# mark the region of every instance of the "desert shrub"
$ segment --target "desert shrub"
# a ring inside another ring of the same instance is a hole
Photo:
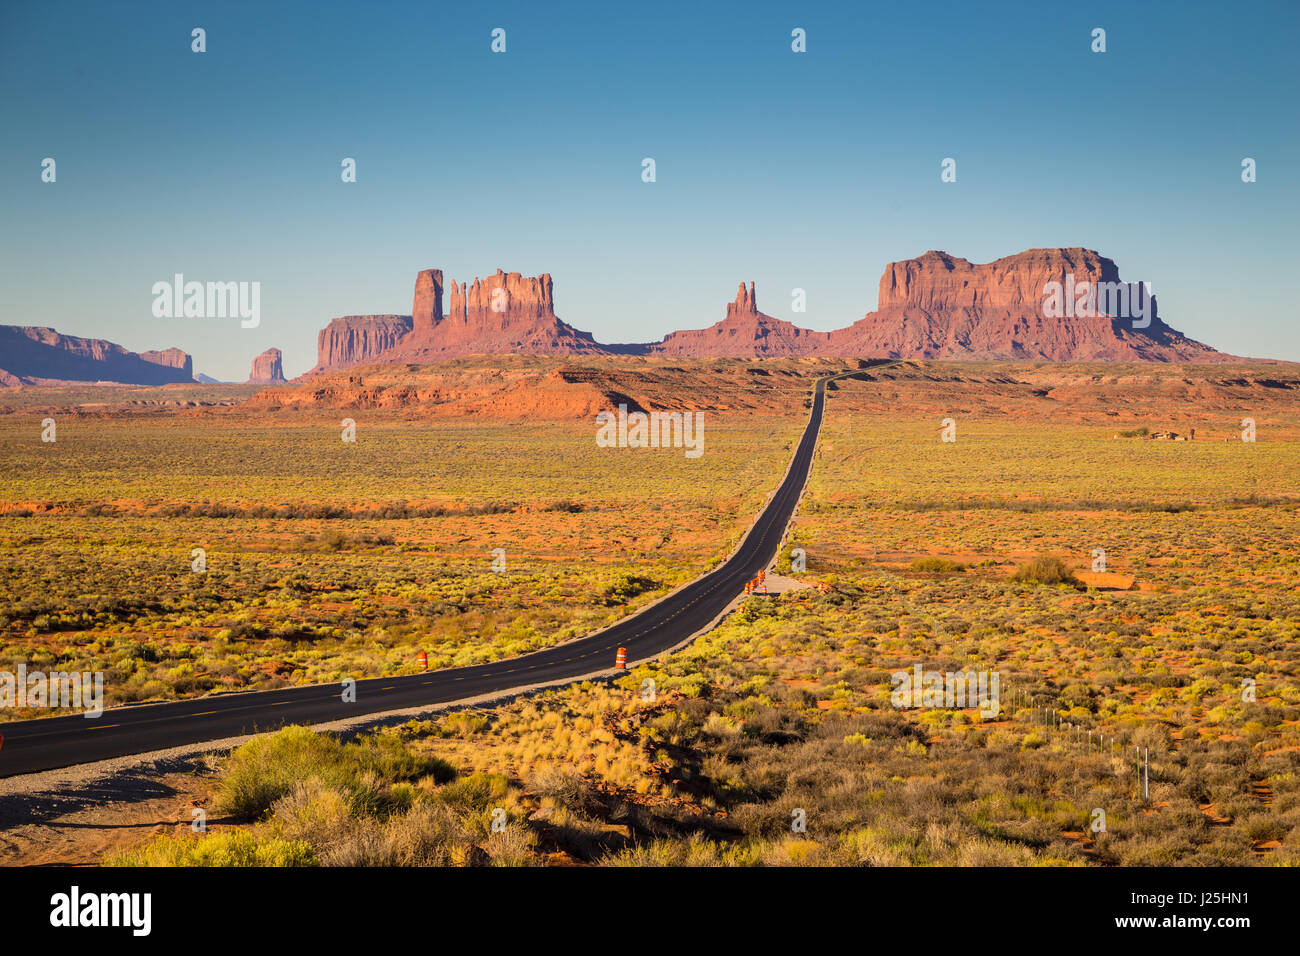
[[[437,793],[437,799],[448,805],[469,813],[479,813],[499,805],[506,797],[509,791],[508,779],[500,774],[474,773],[465,777],[440,789]]]
[[[936,557],[926,557],[912,562],[910,566],[912,571],[928,573],[952,573],[964,571],[964,566],[960,564],[947,559]]]
[[[1061,584],[1080,585],[1081,583],[1064,561],[1054,556],[1040,556],[1027,563],[1020,565],[1012,575],[1011,580],[1022,583],[1050,585]]]
[[[140,847],[110,855],[104,862],[110,866],[266,867],[313,866],[320,864],[312,848],[305,841],[280,839],[275,837],[260,837],[247,830],[229,828],[204,835],[162,836]]]
[[[442,719],[437,726],[440,731],[448,736],[470,736],[482,732],[488,724],[488,719],[486,715],[467,711],[457,711]]]
[[[354,827],[354,820],[348,795],[337,789],[326,787],[317,779],[297,783],[289,793],[277,800],[273,806],[269,827],[275,836],[285,840],[307,842],[318,854],[327,854],[333,846],[347,839]]]
[[[536,837],[521,827],[512,825],[503,830],[492,832],[486,842],[485,850],[491,861],[491,865],[501,867],[533,866],[537,861],[533,851],[536,843]]]
[[[346,746],[332,737],[298,726],[290,726],[270,735],[256,737],[233,751],[226,763],[216,794],[216,808],[245,819],[257,819],[266,813],[276,801],[290,793],[299,782],[315,780],[346,793],[354,804],[375,812],[392,802],[386,793],[388,784],[431,776],[440,783],[456,776],[446,763],[433,757],[421,757],[408,752],[396,736],[388,735],[369,738]]]
[[[398,736],[389,733],[365,738],[345,748],[345,753],[354,759],[362,770],[374,773],[385,782],[412,781],[425,777],[432,777],[435,783],[444,784],[456,779],[456,771],[451,765],[436,757],[417,755],[407,748]]]
[[[529,781],[529,789],[541,798],[548,798],[557,805],[578,814],[588,814],[595,809],[596,803],[587,782],[579,772],[565,768],[552,767],[540,773]]]
[[[215,808],[249,820],[260,817],[279,799],[291,791],[299,781],[316,778],[329,783],[338,779],[343,748],[334,738],[317,734],[304,727],[290,726],[268,736],[254,738],[232,752],[226,766],[216,793]]]
[[[644,593],[661,588],[661,584],[648,576],[626,573],[619,576],[604,592],[604,603],[608,606],[616,606],[624,603]]]
[[[757,862],[734,851],[729,854],[717,843],[693,835],[687,840],[673,840],[663,839],[610,853],[601,859],[600,864],[608,866],[649,867],[688,866],[696,867],[731,865]]]
[[[475,847],[462,821],[449,806],[421,802],[404,814],[382,821],[369,817],[356,817],[351,827],[324,854],[322,862],[331,866],[441,866],[486,863],[486,855]]]

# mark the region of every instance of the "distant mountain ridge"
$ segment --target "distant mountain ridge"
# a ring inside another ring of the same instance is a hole
[[[195,381],[191,356],[177,348],[136,353],[110,341],[65,335],[47,327],[0,325],[0,385],[42,384],[46,382],[75,381],[155,385]]]

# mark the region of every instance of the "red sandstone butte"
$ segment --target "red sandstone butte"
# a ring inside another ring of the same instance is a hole
[[[442,270],[426,269],[417,275],[411,316],[379,315],[336,318],[318,336],[318,365],[308,376],[370,362],[389,363],[430,362],[472,354],[625,354],[717,357],[833,356],[851,358],[884,357],[916,359],[1217,362],[1233,359],[1181,334],[1160,319],[1156,300],[1149,298],[1150,325],[1136,328],[1131,316],[1048,316],[1044,306],[1048,282],[1121,282],[1115,262],[1085,248],[1033,249],[981,265],[937,251],[888,265],[880,282],[877,309],[851,325],[832,332],[810,331],[758,311],[754,284],[741,285],[723,320],[706,328],[671,332],[659,343],[606,346],[555,316],[551,275],[526,276],[502,272],[445,289]]]
[[[387,314],[376,315],[346,316],[334,319],[318,333],[318,364],[303,377],[312,377],[317,374],[349,368],[371,360],[395,344],[411,331],[413,317]]]
[[[424,270],[417,277],[413,310],[413,325],[410,333],[376,359],[383,362],[425,362],[471,354],[601,354],[605,351],[588,333],[580,332],[558,319],[554,313],[551,276],[547,274],[531,277],[498,269],[494,275],[465,284],[452,281],[447,300],[447,312],[442,314],[442,273],[438,270]]]
[[[282,384],[286,382],[282,368],[282,352],[277,348],[270,348],[257,356],[253,359],[248,384]]]
[[[193,378],[192,361],[191,356],[182,350],[175,347],[163,350],[149,350],[139,353],[141,358],[147,362],[169,368],[180,370],[188,378]]]
[[[685,357],[768,357],[824,354],[830,342],[829,333],[806,330],[758,311],[755,286],[752,281],[748,287],[741,283],[735,300],[727,305],[725,319],[704,329],[671,332],[660,342],[648,346],[648,352]]]
[[[1047,282],[1062,282],[1072,274],[1074,283],[1121,282],[1115,262],[1084,248],[1032,249],[981,265],[937,251],[887,266],[880,282],[877,309],[852,325],[831,333],[831,354],[926,359],[1040,360],[1059,361],[1163,361],[1196,362],[1225,360],[1226,356],[1177,332],[1159,319],[1157,300],[1150,300],[1150,326],[1136,329],[1129,317],[1047,317],[1044,312]]]

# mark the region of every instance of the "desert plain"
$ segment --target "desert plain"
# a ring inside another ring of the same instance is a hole
[[[862,865],[1293,865],[1300,860],[1300,589],[1300,367],[1273,362],[1187,365],[903,361],[832,384],[810,482],[774,571],[808,586],[745,598],[716,629],[619,677],[396,721],[340,736],[291,727],[227,751],[151,762],[70,788],[0,785],[0,861],[131,864]],[[816,377],[857,367],[850,360],[518,356],[362,367],[279,387],[190,385],[17,387],[0,395],[0,665],[104,672],[109,705],[415,672],[420,651],[435,669],[514,656],[601,628],[704,572],[732,550],[787,468]],[[703,412],[705,452],[597,447],[595,415],[622,402]],[[891,674],[923,669],[998,673],[999,709],[893,706]],[[56,422],[57,442],[40,440],[45,419]],[[194,809],[205,811],[207,833],[194,832]]]

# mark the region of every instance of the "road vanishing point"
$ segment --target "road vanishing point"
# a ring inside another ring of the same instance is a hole
[[[546,649],[485,664],[356,681],[354,701],[344,702],[340,683],[221,694],[185,700],[108,708],[97,719],[76,715],[0,723],[0,778],[271,731],[288,724],[312,725],[352,720],[374,714],[430,707],[612,674],[617,648],[626,647],[629,667],[679,646],[708,629],[744,591],[744,584],[773,563],[809,475],[824,411],[826,384],[834,379],[854,376],[889,362],[882,361],[816,380],[808,421],[783,480],[734,552],[720,565],[650,605],[597,632]]]

